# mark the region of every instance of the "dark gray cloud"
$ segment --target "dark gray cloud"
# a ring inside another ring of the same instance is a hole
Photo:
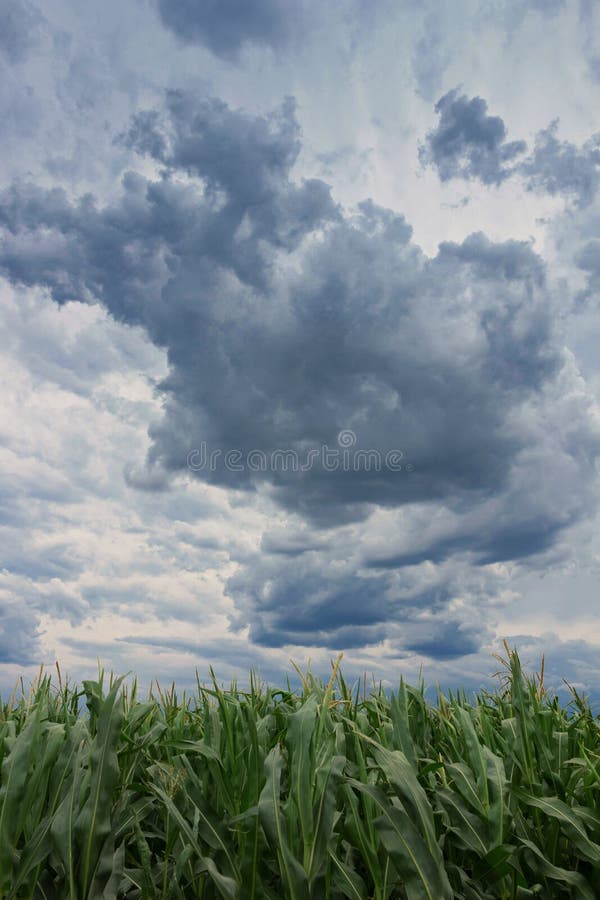
[[[490,637],[480,626],[454,621],[440,623],[425,622],[421,636],[417,635],[411,636],[406,644],[406,649],[437,660],[449,660],[463,657],[478,652],[485,637]]]
[[[0,606],[0,664],[15,663],[22,665],[39,663],[40,653],[38,621],[32,610],[15,600],[7,600],[3,597]]]
[[[348,0],[343,4],[322,4],[312,0],[190,0],[158,0],[158,9],[162,23],[183,43],[205,46],[215,55],[229,61],[240,61],[246,48],[268,48],[278,55],[289,52],[308,42],[318,28],[334,30],[336,44],[340,47],[347,43],[356,50],[365,42],[365,33],[371,32],[383,23],[389,24],[397,10],[391,0],[372,0],[368,4],[361,0]]]
[[[324,545],[324,541],[318,535],[307,529],[303,530],[298,528],[266,532],[262,535],[261,549],[264,553],[287,556],[294,556],[321,549]]]
[[[227,58],[236,57],[244,46],[250,44],[279,48],[289,43],[297,30],[307,26],[303,0],[291,3],[286,0],[159,0],[158,4],[161,20],[182,42],[203,44],[217,55]]]
[[[250,623],[250,639],[256,643],[271,646],[282,646],[289,644],[328,646],[332,648],[357,647],[380,642],[386,635],[386,624],[391,622],[391,601],[385,596],[385,586],[380,579],[355,577],[338,573],[328,577],[325,570],[314,560],[288,559],[283,566],[279,561],[261,563],[257,559],[252,567],[244,568],[228,581],[228,590],[235,599],[239,611],[237,623],[242,628]]]
[[[577,266],[587,274],[587,281],[586,288],[578,294],[578,299],[581,304],[585,304],[591,299],[596,299],[600,298],[600,239],[596,238],[592,238],[584,243],[580,250],[577,252],[575,261]]]
[[[491,636],[483,617],[479,617],[476,625],[452,605],[452,600],[461,595],[461,579],[448,573],[433,580],[416,569],[408,570],[399,577],[396,573],[378,574],[361,569],[356,560],[342,559],[325,551],[280,560],[263,556],[243,567],[228,581],[227,590],[235,599],[238,614],[233,627],[243,628],[250,624],[250,639],[258,645],[277,647],[296,644],[323,646],[332,650],[357,648],[378,644],[385,640],[391,653],[400,656],[416,651],[437,659],[448,659],[471,653]],[[346,552],[352,554],[348,542]]]
[[[309,181],[298,187],[287,180],[283,159],[291,163],[297,136],[284,119],[285,141],[275,118],[270,132],[264,120],[255,137],[243,127],[231,139],[230,112],[210,106],[211,124],[220,152],[213,162],[206,154],[206,106],[197,121],[202,132],[196,156],[183,139],[164,160],[190,155],[186,169],[205,173],[204,192],[166,177],[157,183],[127,174],[120,205],[100,210],[89,196],[72,205],[62,192],[14,186],[2,196],[0,215],[7,232],[0,264],[12,281],[47,286],[59,302],[82,297],[99,298],[118,319],[145,326],[156,343],[167,348],[172,372],[161,386],[167,400],[164,422],[153,428],[152,462],[168,470],[185,470],[188,452],[204,443],[222,454],[216,469],[198,472],[209,481],[242,487],[270,479],[282,503],[313,517],[361,516],[371,504],[391,504],[443,498],[456,492],[493,490],[500,484],[521,441],[504,427],[509,410],[559,371],[562,362],[551,335],[552,320],[544,289],[543,264],[526,243],[491,244],[483,235],[474,235],[460,245],[443,244],[437,257],[428,261],[409,240],[410,230],[403,218],[365,202],[354,219],[342,220],[323,183]],[[350,426],[357,434],[356,452],[401,450],[415,471],[379,471],[366,465],[328,471],[320,456],[308,471],[235,472],[223,465],[224,452],[238,449],[246,460],[254,449],[269,455],[280,448],[295,450],[301,463],[325,446],[339,450],[337,434]],[[252,186],[238,185],[234,153],[240,155],[239,169],[249,171],[260,151],[273,159],[272,169],[257,164]],[[300,272],[293,261],[301,240],[305,239]]]
[[[439,563],[459,553],[469,553],[477,563],[484,564],[521,559],[541,552],[551,546],[559,530],[564,527],[563,523],[541,517],[540,521],[530,520],[520,525],[515,521],[511,522],[506,529],[492,529],[489,535],[476,535],[471,531],[444,538],[417,551],[405,552],[391,556],[374,557],[367,562],[369,568],[379,569],[402,568],[428,561]]]
[[[553,195],[561,195],[574,200],[578,206],[586,206],[596,196],[600,182],[600,134],[594,136],[580,147],[568,141],[562,141],[557,137],[558,119],[536,135],[533,151],[524,157],[527,146],[523,140],[506,142],[507,129],[501,117],[487,115],[487,103],[480,97],[469,98],[455,89],[442,97],[434,107],[440,117],[437,127],[428,133],[424,144],[419,149],[421,164],[435,166],[442,181],[458,178],[466,180],[478,180],[487,185],[498,185],[510,177],[519,176],[524,179],[527,190]]]
[[[533,152],[520,166],[520,173],[526,178],[528,189],[553,195],[565,195],[574,199],[578,205],[584,206],[591,202],[597,193],[600,182],[600,134],[596,135],[580,147],[568,141],[562,141],[557,137],[558,121],[554,121],[537,135]]]
[[[269,115],[250,115],[219,102],[170,91],[164,109],[138,114],[121,141],[152,159],[162,172],[153,179],[126,172],[119,198],[102,207],[90,194],[73,201],[65,191],[16,182],[0,195],[0,270],[15,284],[45,287],[59,304],[75,299],[102,303],[118,321],[142,326],[167,355],[170,373],[161,384],[165,417],[152,427],[148,474],[128,468],[129,485],[164,488],[162,473],[187,472],[188,453],[202,445],[221,454],[216,464],[195,471],[198,478],[231,488],[267,490],[279,506],[308,523],[305,541],[265,537],[262,560],[247,560],[228,584],[239,612],[237,627],[250,626],[253,641],[274,646],[292,643],[356,647],[380,641],[396,627],[396,650],[416,649],[446,659],[468,652],[486,636],[485,625],[473,632],[451,604],[463,591],[443,579],[434,591],[397,582],[410,567],[467,554],[479,566],[546,552],[562,530],[591,512],[599,436],[585,404],[570,405],[570,374],[553,325],[558,301],[547,281],[544,263],[526,241],[493,242],[478,232],[460,243],[442,243],[436,256],[428,259],[412,240],[411,228],[401,215],[365,200],[352,215],[341,213],[324,181],[292,179],[301,139],[291,99]],[[441,160],[493,184],[520,149],[506,142],[503,122],[487,115],[484,101],[468,101],[449,95],[441,116],[456,122],[455,141],[438,147]],[[410,510],[420,503],[452,513],[451,528],[417,534],[411,546],[398,540],[385,557],[357,559],[349,570],[351,538],[342,537],[333,552],[309,535],[314,524],[333,529],[365,519],[375,508]],[[271,464],[266,471],[223,464],[226,451],[237,451],[246,464],[253,451],[271,459],[275,451],[294,451],[302,464],[315,451],[318,457],[303,472]],[[355,462],[357,453],[401,451],[402,469]],[[347,465],[337,438],[350,428],[356,439]],[[325,463],[323,447],[337,450],[337,469]],[[436,609],[434,624],[422,617],[426,604]]]
[[[507,130],[501,117],[487,115],[487,102],[480,97],[469,98],[455,89],[446,94],[436,103],[435,110],[440,117],[437,127],[428,133],[425,144],[419,149],[422,164],[435,166],[443,182],[453,178],[476,179],[488,185],[499,185],[515,171],[515,159],[526,150],[525,141],[506,141]]]

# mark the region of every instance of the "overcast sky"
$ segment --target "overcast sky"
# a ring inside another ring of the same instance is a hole
[[[331,0],[106,0],[102,2],[0,0],[0,293],[2,402],[0,416],[0,689],[56,660],[76,678],[93,673],[98,658],[108,669],[187,684],[213,666],[221,679],[246,679],[251,665],[275,681],[289,670],[289,657],[321,671],[343,649],[348,677],[368,670],[392,685],[401,673],[450,686],[478,687],[498,668],[492,656],[505,637],[533,667],[545,652],[549,679],[558,687],[563,677],[600,697],[599,534],[600,338],[600,6],[590,0]]]

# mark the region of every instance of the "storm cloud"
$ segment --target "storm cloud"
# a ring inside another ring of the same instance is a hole
[[[596,497],[590,490],[600,439],[590,402],[554,328],[560,298],[529,241],[493,242],[482,233],[441,243],[435,257],[424,255],[403,216],[368,199],[349,212],[338,206],[324,181],[293,177],[302,139],[291,98],[271,113],[256,116],[220,101],[171,90],[162,107],[138,113],[118,140],[159,167],[156,177],[126,171],[117,200],[103,205],[90,194],[72,200],[65,190],[16,181],[0,195],[1,271],[15,285],[43,288],[60,304],[75,300],[102,303],[117,321],[143,327],[154,343],[166,351],[170,374],[158,385],[164,401],[164,418],[150,428],[149,474],[126,472],[127,483],[161,491],[167,482],[155,472],[190,475],[189,454],[202,445],[221,454],[215,466],[195,469],[197,479],[244,492],[266,490],[276,505],[308,529],[307,543],[263,540],[263,554],[243,561],[226,586],[236,605],[235,628],[249,627],[253,642],[276,647],[289,643],[357,647],[389,639],[396,648],[447,658],[470,653],[487,637],[485,621],[475,629],[466,623],[480,591],[465,583],[465,570],[544,553],[565,529],[593,513]],[[429,143],[444,173],[470,173],[487,183],[497,183],[522,145],[506,143],[502,120],[487,116],[485,103],[448,96],[440,108],[447,141]],[[343,450],[340,434],[350,435],[352,453],[364,453],[362,465],[328,466],[319,455],[309,468],[230,466],[222,464],[228,450],[244,458],[290,451],[303,461],[310,451]],[[391,530],[375,554],[365,546],[366,523],[376,510],[389,510]],[[401,521],[437,509],[434,525],[407,535]],[[369,452],[381,459],[396,451],[402,467],[365,465]],[[310,529],[336,535],[325,547]],[[423,583],[433,563],[436,585]]]
[[[156,113],[136,118],[126,140],[165,166],[162,179],[153,181],[130,172],[124,176],[120,202],[101,209],[90,195],[72,204],[62,191],[15,185],[0,199],[0,218],[7,232],[0,265],[13,282],[46,286],[58,302],[84,298],[101,301],[119,321],[143,325],[156,343],[167,349],[171,372],[161,386],[166,398],[165,421],[153,429],[151,460],[171,470],[184,470],[189,452],[203,441],[211,448],[270,454],[283,447],[303,456],[310,448],[337,447],[337,435],[346,428],[356,432],[356,450],[399,451],[414,468],[409,474],[363,468],[330,472],[319,460],[305,472],[231,470],[222,465],[198,474],[215,482],[251,487],[254,481],[270,480],[281,503],[318,518],[332,505],[360,517],[371,504],[395,505],[495,490],[507,479],[511,462],[527,441],[509,422],[515,411],[556,379],[564,363],[553,335],[553,301],[541,260],[526,242],[494,243],[476,233],[460,244],[443,242],[436,257],[428,259],[410,239],[411,230],[402,216],[365,201],[352,216],[342,216],[325,183],[314,179],[297,184],[289,176],[300,145],[291,101],[269,116],[251,117],[218,101],[197,101],[181,94],[171,94],[163,122]]]
[[[0,419],[0,690],[10,692],[16,678],[58,658],[74,677],[91,677],[98,653],[105,667],[189,685],[194,669],[244,681],[251,665],[279,683],[291,656],[327,674],[329,656],[343,649],[350,679],[372,670],[389,685],[401,673],[450,686],[480,686],[497,666],[489,655],[506,635],[534,666],[543,652],[554,675],[597,687],[598,528],[600,221],[597,96],[599,12],[588,0],[458,0],[452,4],[349,0],[344,3],[182,0],[127,4],[106,0],[98,10],[74,0],[0,0],[0,104],[4,134],[0,156],[0,364],[4,412]]]

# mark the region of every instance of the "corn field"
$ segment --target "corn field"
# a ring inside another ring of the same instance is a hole
[[[191,697],[156,687],[146,700],[138,699],[136,684],[100,677],[76,687],[42,674],[29,694],[21,693],[0,709],[0,897],[8,898],[57,898],[61,900],[202,898],[320,900],[326,898],[435,900],[538,897],[542,898],[600,898],[600,776],[599,723],[577,691],[566,706],[544,690],[543,675],[525,675],[516,652],[508,650],[497,691],[440,696],[435,704],[426,701],[423,684],[413,688],[402,682],[393,694],[365,681],[349,687],[336,663],[328,684],[301,672],[301,689],[273,689],[252,675],[249,690],[199,685]]]

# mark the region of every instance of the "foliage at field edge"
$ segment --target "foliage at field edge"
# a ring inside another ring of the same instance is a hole
[[[577,691],[566,707],[544,690],[543,675],[525,676],[517,653],[507,648],[500,688],[469,700],[464,694],[440,696],[436,705],[426,702],[423,684],[415,688],[402,682],[392,695],[364,681],[350,688],[336,663],[329,684],[303,673],[301,691],[263,686],[253,673],[248,691],[200,685],[192,698],[158,688],[144,701],[120,679],[84,681],[82,689],[42,675],[28,696],[15,697],[0,710],[0,897],[66,900],[199,898],[321,900],[325,898],[434,900],[543,897],[600,898],[600,724]]]

